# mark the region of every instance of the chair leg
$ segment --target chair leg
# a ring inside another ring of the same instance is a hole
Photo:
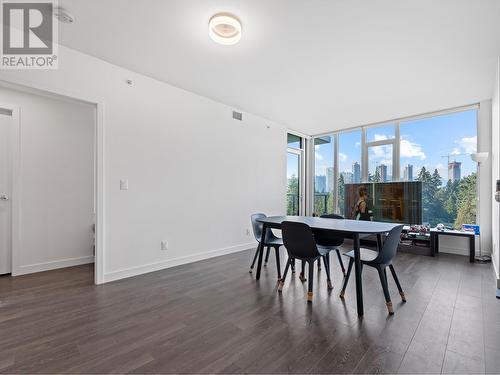
[[[289,257],[286,264],[284,272],[282,278],[278,280],[278,292],[282,292],[282,291],[286,277],[286,276],[291,265],[294,259],[293,259]]]
[[[314,261],[310,261],[308,265],[309,272],[308,289],[307,300],[310,304],[313,300],[313,283],[314,265]]]
[[[300,281],[303,282],[304,282],[308,280],[305,278],[305,261],[302,260],[301,263],[301,272],[299,276]]]
[[[253,267],[254,269],[255,262],[256,262],[259,251],[259,247],[257,247],[252,263],[250,267],[249,273],[252,273]]]
[[[277,246],[273,249],[275,249],[275,253],[277,268],[278,280],[282,279],[281,278],[281,268],[280,264],[279,247]]]
[[[392,264],[388,266],[389,267],[392,274],[394,280],[397,286],[398,290],[403,302],[406,302],[406,298],[401,286],[401,285],[397,276],[394,268]]]
[[[335,249],[339,262],[344,278],[346,276],[346,272],[345,268],[340,251],[339,249]]]
[[[322,257],[324,262],[325,270],[327,277],[327,287],[329,290],[333,289],[333,288],[330,276],[330,272],[329,257],[329,253]]]
[[[291,265],[292,273],[293,274],[295,274],[295,259],[292,259]]]
[[[344,277],[344,281],[342,289],[340,295],[341,298],[344,298],[346,288],[348,284],[349,278],[353,267],[354,261],[352,258],[350,258],[347,272],[346,276]]]
[[[267,247],[267,249],[265,259],[264,266],[268,266],[267,265],[269,259],[270,251],[270,247]]]
[[[321,271],[321,259],[318,259],[317,264],[318,271]]]
[[[383,269],[381,265],[380,267],[377,267],[377,269],[382,286],[386,302],[387,309],[389,314],[392,315],[394,314],[393,308],[388,288],[387,279],[384,267]]]

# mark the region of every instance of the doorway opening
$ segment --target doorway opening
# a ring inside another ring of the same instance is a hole
[[[0,274],[20,275],[94,263],[96,252],[96,221],[97,217],[96,174],[96,136],[97,110],[94,104],[40,92],[0,86]],[[1,103],[15,103],[6,105]]]

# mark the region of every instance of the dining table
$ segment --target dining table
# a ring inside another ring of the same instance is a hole
[[[386,234],[396,226],[401,224],[385,222],[367,221],[344,219],[337,219],[303,216],[271,216],[258,219],[258,222],[263,224],[262,236],[259,245],[258,260],[256,276],[256,280],[260,280],[266,232],[271,229],[281,229],[281,226],[284,221],[289,221],[307,224],[314,231],[330,231],[332,235],[347,238],[353,240],[355,279],[357,309],[358,317],[364,316],[362,284],[361,273],[360,242],[360,238],[369,235],[376,235],[379,249],[382,247],[382,236]]]

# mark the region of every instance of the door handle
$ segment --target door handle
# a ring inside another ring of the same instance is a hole
[[[6,194],[0,194],[0,200],[3,201],[8,201],[9,199],[8,195]]]

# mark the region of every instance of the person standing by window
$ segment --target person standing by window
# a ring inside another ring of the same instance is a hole
[[[359,186],[358,193],[359,197],[357,202],[354,208],[354,216],[355,220],[371,221],[373,216],[372,211],[368,209],[368,194],[367,190],[365,186]]]

